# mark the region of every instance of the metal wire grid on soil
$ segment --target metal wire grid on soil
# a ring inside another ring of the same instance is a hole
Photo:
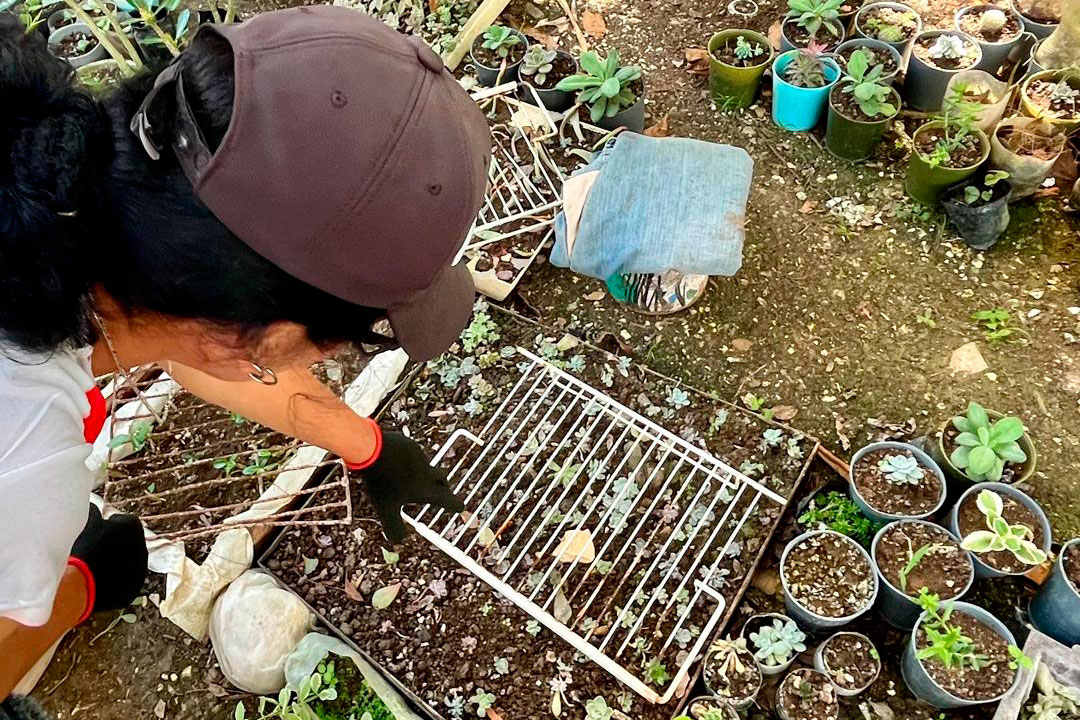
[[[424,537],[644,698],[661,704],[672,698],[738,590],[723,580],[739,551],[741,534],[755,531],[747,522],[763,502],[783,507],[786,499],[524,349],[517,349],[526,358],[522,375],[478,436],[459,428],[440,449],[435,461],[453,460],[449,475],[468,510],[459,516],[426,507],[406,519]]]
[[[219,409],[204,405],[208,419],[180,411],[182,405],[198,406],[202,403],[186,392],[153,392],[149,390],[162,379],[164,373],[142,373],[115,380],[109,399],[111,437],[103,498],[113,508],[138,515],[145,527],[164,539],[189,538],[219,533],[234,527],[350,524],[353,516],[348,471],[343,461],[296,441],[263,443],[279,434]],[[117,412],[122,403],[140,402],[135,412]],[[239,439],[234,432],[241,423],[249,427],[248,434]],[[321,483],[314,475],[321,468],[329,468]],[[313,497],[310,503],[295,503],[296,498]],[[209,497],[223,498],[223,502],[206,502]],[[161,452],[162,444],[176,445]]]

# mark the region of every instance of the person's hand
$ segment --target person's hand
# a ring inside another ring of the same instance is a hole
[[[407,530],[401,516],[401,509],[404,504],[417,503],[428,503],[453,512],[461,512],[464,508],[463,502],[452,493],[448,485],[445,471],[431,466],[426,454],[418,444],[401,433],[385,431],[382,435],[382,445],[378,456],[373,463],[360,471],[367,487],[367,491],[377,510],[387,538],[396,543],[403,542]]]
[[[69,563],[79,568],[87,576],[88,596],[93,612],[122,609],[131,603],[138,595],[146,578],[148,553],[141,523],[134,515],[116,514],[105,520],[96,506],[91,503],[87,525],[74,543]]]

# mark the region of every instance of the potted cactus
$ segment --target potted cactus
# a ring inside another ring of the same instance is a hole
[[[906,192],[911,198],[928,205],[936,205],[949,187],[974,175],[989,155],[989,141],[985,134],[974,125],[978,109],[974,104],[963,100],[957,100],[946,105],[941,118],[924,124],[915,131],[912,138],[912,149],[905,185]]]
[[[573,93],[556,89],[557,84],[563,79],[574,75],[577,71],[577,62],[570,54],[557,50],[550,50],[538,44],[530,46],[519,68],[519,76],[522,82],[534,88],[542,104],[548,109],[554,111],[562,111],[570,107],[574,101]],[[534,102],[533,92],[525,90],[522,95],[527,102]]]
[[[830,91],[840,77],[839,67],[834,59],[821,55],[823,47],[813,43],[807,48],[785,52],[778,56],[773,64],[774,92],[772,111],[773,120],[779,127],[791,131],[804,131],[812,129],[819,121]]]
[[[788,52],[795,49],[808,47],[812,43],[821,44],[825,50],[834,48],[845,39],[845,29],[838,17],[844,0],[788,0],[789,12],[781,22],[781,52]]]
[[[752,652],[761,674],[768,676],[778,675],[789,668],[798,654],[806,650],[805,635],[790,617],[777,613],[768,613],[752,616],[745,622],[740,636],[746,647]]]
[[[470,56],[480,85],[493,86],[501,82],[518,80],[518,69],[524,57],[527,44],[524,35],[514,29],[499,25],[492,25],[475,39],[470,49]]]
[[[949,517],[950,528],[955,535],[962,538],[961,547],[973,554],[976,576],[981,577],[1000,577],[1023,574],[1046,561],[1051,546],[1051,530],[1049,521],[1039,505],[1022,491],[1000,483],[980,483],[971,487],[954,506]]]
[[[1025,113],[1031,117],[1042,118],[1055,125],[1059,125],[1065,132],[1070,133],[1080,126],[1080,71],[1074,68],[1063,70],[1048,70],[1036,73],[1025,79],[1021,87],[1022,105]]]
[[[709,80],[711,97],[719,109],[730,109],[749,106],[754,100],[762,77],[772,61],[774,52],[767,38],[762,34],[748,30],[736,29],[715,33],[708,43],[709,59]]]
[[[1002,65],[1015,45],[1020,42],[1023,32],[1023,21],[1021,15],[1014,10],[987,4],[978,4],[961,8],[956,12],[954,21],[956,29],[974,38],[981,48],[982,58],[977,67],[993,74]]]
[[[846,160],[860,161],[870,157],[891,121],[900,110],[900,98],[898,92],[888,84],[885,74],[885,66],[881,64],[871,66],[869,52],[859,47],[848,57],[846,76],[830,90],[826,136],[826,146],[831,153]],[[895,53],[894,49],[884,46],[889,51]]]
[[[973,249],[984,250],[993,246],[1007,227],[1010,219],[1009,202],[1011,195],[1011,186],[1007,181],[1008,171],[992,170],[950,188],[942,197],[942,205],[950,221],[960,234],[961,238]]]
[[[965,483],[986,481],[1016,484],[1026,481],[1035,471],[1037,460],[1036,450],[1019,418],[1007,417],[996,411],[984,409],[979,403],[971,402],[964,414],[953,417],[945,422],[933,439],[931,453],[935,460],[952,479]],[[989,452],[977,449],[984,446]]]
[[[897,2],[873,2],[863,6],[856,15],[854,22],[854,33],[858,36],[875,40],[888,44],[903,56],[913,40],[922,29],[922,19],[910,6]]]
[[[644,128],[644,110],[642,73],[638,66],[620,66],[618,52],[614,49],[603,59],[593,52],[584,52],[579,61],[582,73],[565,78],[556,85],[557,90],[577,93],[577,103],[588,105],[591,121],[602,128],[612,130],[621,127],[640,133]]]
[[[1067,646],[1080,645],[1080,538],[1076,538],[1063,545],[1054,564],[1050,579],[1045,583],[1030,605],[1030,615],[1032,622],[1039,630]]]

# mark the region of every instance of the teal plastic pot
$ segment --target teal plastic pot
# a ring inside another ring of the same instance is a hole
[[[1066,551],[1071,547],[1080,547],[1080,537],[1065,543],[1054,565],[1049,579],[1030,603],[1030,619],[1038,630],[1067,646],[1080,645],[1080,590],[1072,585],[1065,573],[1063,564]]]
[[[769,68],[775,54],[767,37],[760,33],[742,29],[733,29],[719,32],[713,35],[707,46],[709,54],[709,83],[711,96],[718,108],[725,109],[746,107],[753,103],[765,71]],[[720,61],[712,53],[726,43],[735,43],[740,35],[748,42],[759,44],[768,51],[767,57],[763,58],[760,64],[748,67],[737,67]]]
[[[989,156],[990,148],[989,140],[981,130],[976,129],[972,131],[978,138],[983,150],[977,163],[963,168],[955,168],[939,166],[931,167],[925,158],[914,149],[911,154],[905,185],[905,190],[910,197],[926,205],[937,205],[945,191],[951,186],[972,176]],[[919,127],[912,136],[914,142],[922,133],[942,128],[942,121],[932,121]]]
[[[891,101],[898,111],[890,116],[871,120],[862,115],[852,118],[841,113],[834,104],[833,99],[840,90],[839,86],[835,86],[830,93],[826,135],[826,146],[830,153],[841,159],[858,162],[866,159],[871,156],[890,123],[899,111],[901,103],[899,94],[895,89],[891,90]]]
[[[840,77],[839,65],[831,58],[823,58],[827,83],[821,88],[802,88],[791,84],[783,79],[783,72],[798,51],[789,51],[778,56],[773,63],[773,95],[772,116],[775,123],[781,128],[791,131],[806,131],[812,129],[818,122],[824,109],[830,91]]]

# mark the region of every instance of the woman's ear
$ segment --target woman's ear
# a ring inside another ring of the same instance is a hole
[[[309,340],[307,330],[302,325],[288,321],[279,321],[271,324],[263,331],[253,349],[252,361],[272,368],[307,368],[324,358],[325,352]]]

